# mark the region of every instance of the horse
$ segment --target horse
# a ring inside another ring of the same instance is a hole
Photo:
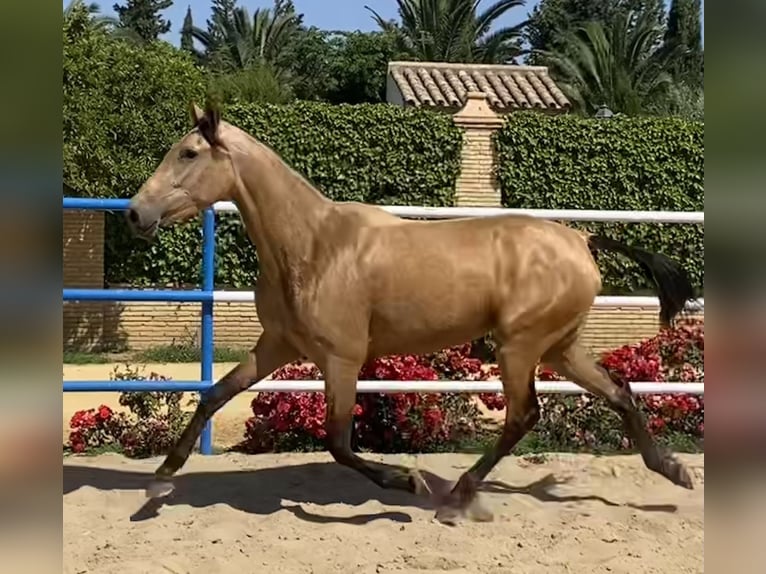
[[[171,494],[174,474],[185,464],[207,420],[227,402],[283,366],[298,359],[311,360],[324,374],[326,401],[326,445],[334,461],[358,472],[380,487],[429,496],[442,516],[469,512],[485,477],[537,423],[541,414],[534,381],[537,364],[544,363],[594,395],[601,396],[619,416],[648,468],[682,488],[695,488],[686,466],[671,453],[660,449],[648,432],[629,385],[616,384],[585,350],[580,333],[603,282],[595,257],[598,251],[614,251],[638,263],[655,285],[660,303],[660,325],[666,328],[694,296],[694,289],[682,267],[667,256],[548,220],[518,214],[433,221],[406,220],[370,204],[330,200],[261,141],[221,118],[220,110],[208,102],[203,109],[190,103],[191,129],[173,145],[130,201],[125,217],[135,237],[151,241],[161,228],[187,221],[218,201],[235,203],[260,262],[255,301],[263,331],[245,359],[204,392],[193,416],[152,477],[145,494],[153,499]],[[482,337],[493,333],[506,407],[505,420],[496,442],[454,483],[442,480],[442,488],[434,489],[417,470],[365,460],[351,449],[350,435],[359,369],[372,358],[395,354],[425,354]]]

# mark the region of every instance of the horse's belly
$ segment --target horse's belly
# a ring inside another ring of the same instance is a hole
[[[370,353],[376,355],[399,354],[419,354],[435,351],[479,337],[491,329],[492,304],[488,286],[475,286],[471,289],[425,289],[379,301],[374,305],[370,325]]]

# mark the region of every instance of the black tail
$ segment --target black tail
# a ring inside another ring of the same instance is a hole
[[[694,299],[694,289],[684,269],[676,262],[661,253],[651,253],[643,249],[626,245],[607,237],[596,235],[591,235],[588,240],[589,246],[592,250],[600,250],[613,251],[624,255],[638,263],[646,275],[654,280],[657,288],[660,305],[660,320],[663,326],[669,326],[671,322],[684,308],[687,302]]]

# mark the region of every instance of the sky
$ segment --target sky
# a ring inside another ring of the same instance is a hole
[[[395,0],[293,0],[297,13],[304,13],[304,24],[328,30],[351,30],[372,31],[378,28],[365,5],[369,6],[385,19],[398,19],[396,4]],[[188,7],[191,6],[193,19],[196,26],[205,28],[210,12],[211,0],[174,0],[173,6],[163,12],[163,16],[171,22],[171,31],[162,38],[178,46],[180,39],[180,29]],[[502,27],[516,24],[524,20],[540,0],[527,0],[524,6],[510,10],[497,20],[495,26]],[[251,14],[257,7],[273,7],[273,0],[239,0],[239,5],[247,7]],[[96,0],[104,15],[114,15],[113,5],[117,0]],[[492,0],[484,0],[479,3],[480,9],[491,4]],[[703,18],[703,36],[704,34],[704,0],[702,4]],[[63,5],[66,6],[70,0],[64,0]],[[665,0],[666,6],[670,0]]]

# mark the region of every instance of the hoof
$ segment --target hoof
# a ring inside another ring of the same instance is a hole
[[[159,498],[167,496],[174,491],[174,486],[171,480],[162,480],[154,479],[146,489],[145,492],[147,498]]]
[[[466,510],[466,516],[471,520],[475,522],[491,522],[495,519],[493,513],[483,504],[479,495],[477,494]]]
[[[690,490],[694,490],[694,485],[690,473],[684,464],[670,456],[663,461],[663,475],[672,482],[677,485]]]
[[[454,527],[463,517],[475,522],[490,522],[494,520],[494,514],[482,504],[478,491],[478,484],[470,474],[464,474],[456,484],[431,473],[422,473],[414,468],[411,474],[414,485],[414,490],[417,495],[428,497],[431,503],[436,509],[434,519],[440,523]]]
[[[439,508],[435,513],[434,519],[440,523],[449,526],[456,526],[461,518],[461,511],[456,508],[447,506]]]
[[[493,520],[493,514],[481,504],[478,494],[478,484],[470,474],[464,474],[450,490],[444,489],[434,497],[434,503],[437,508],[436,519],[445,524],[455,525],[458,519],[464,517],[476,522],[485,522]]]

